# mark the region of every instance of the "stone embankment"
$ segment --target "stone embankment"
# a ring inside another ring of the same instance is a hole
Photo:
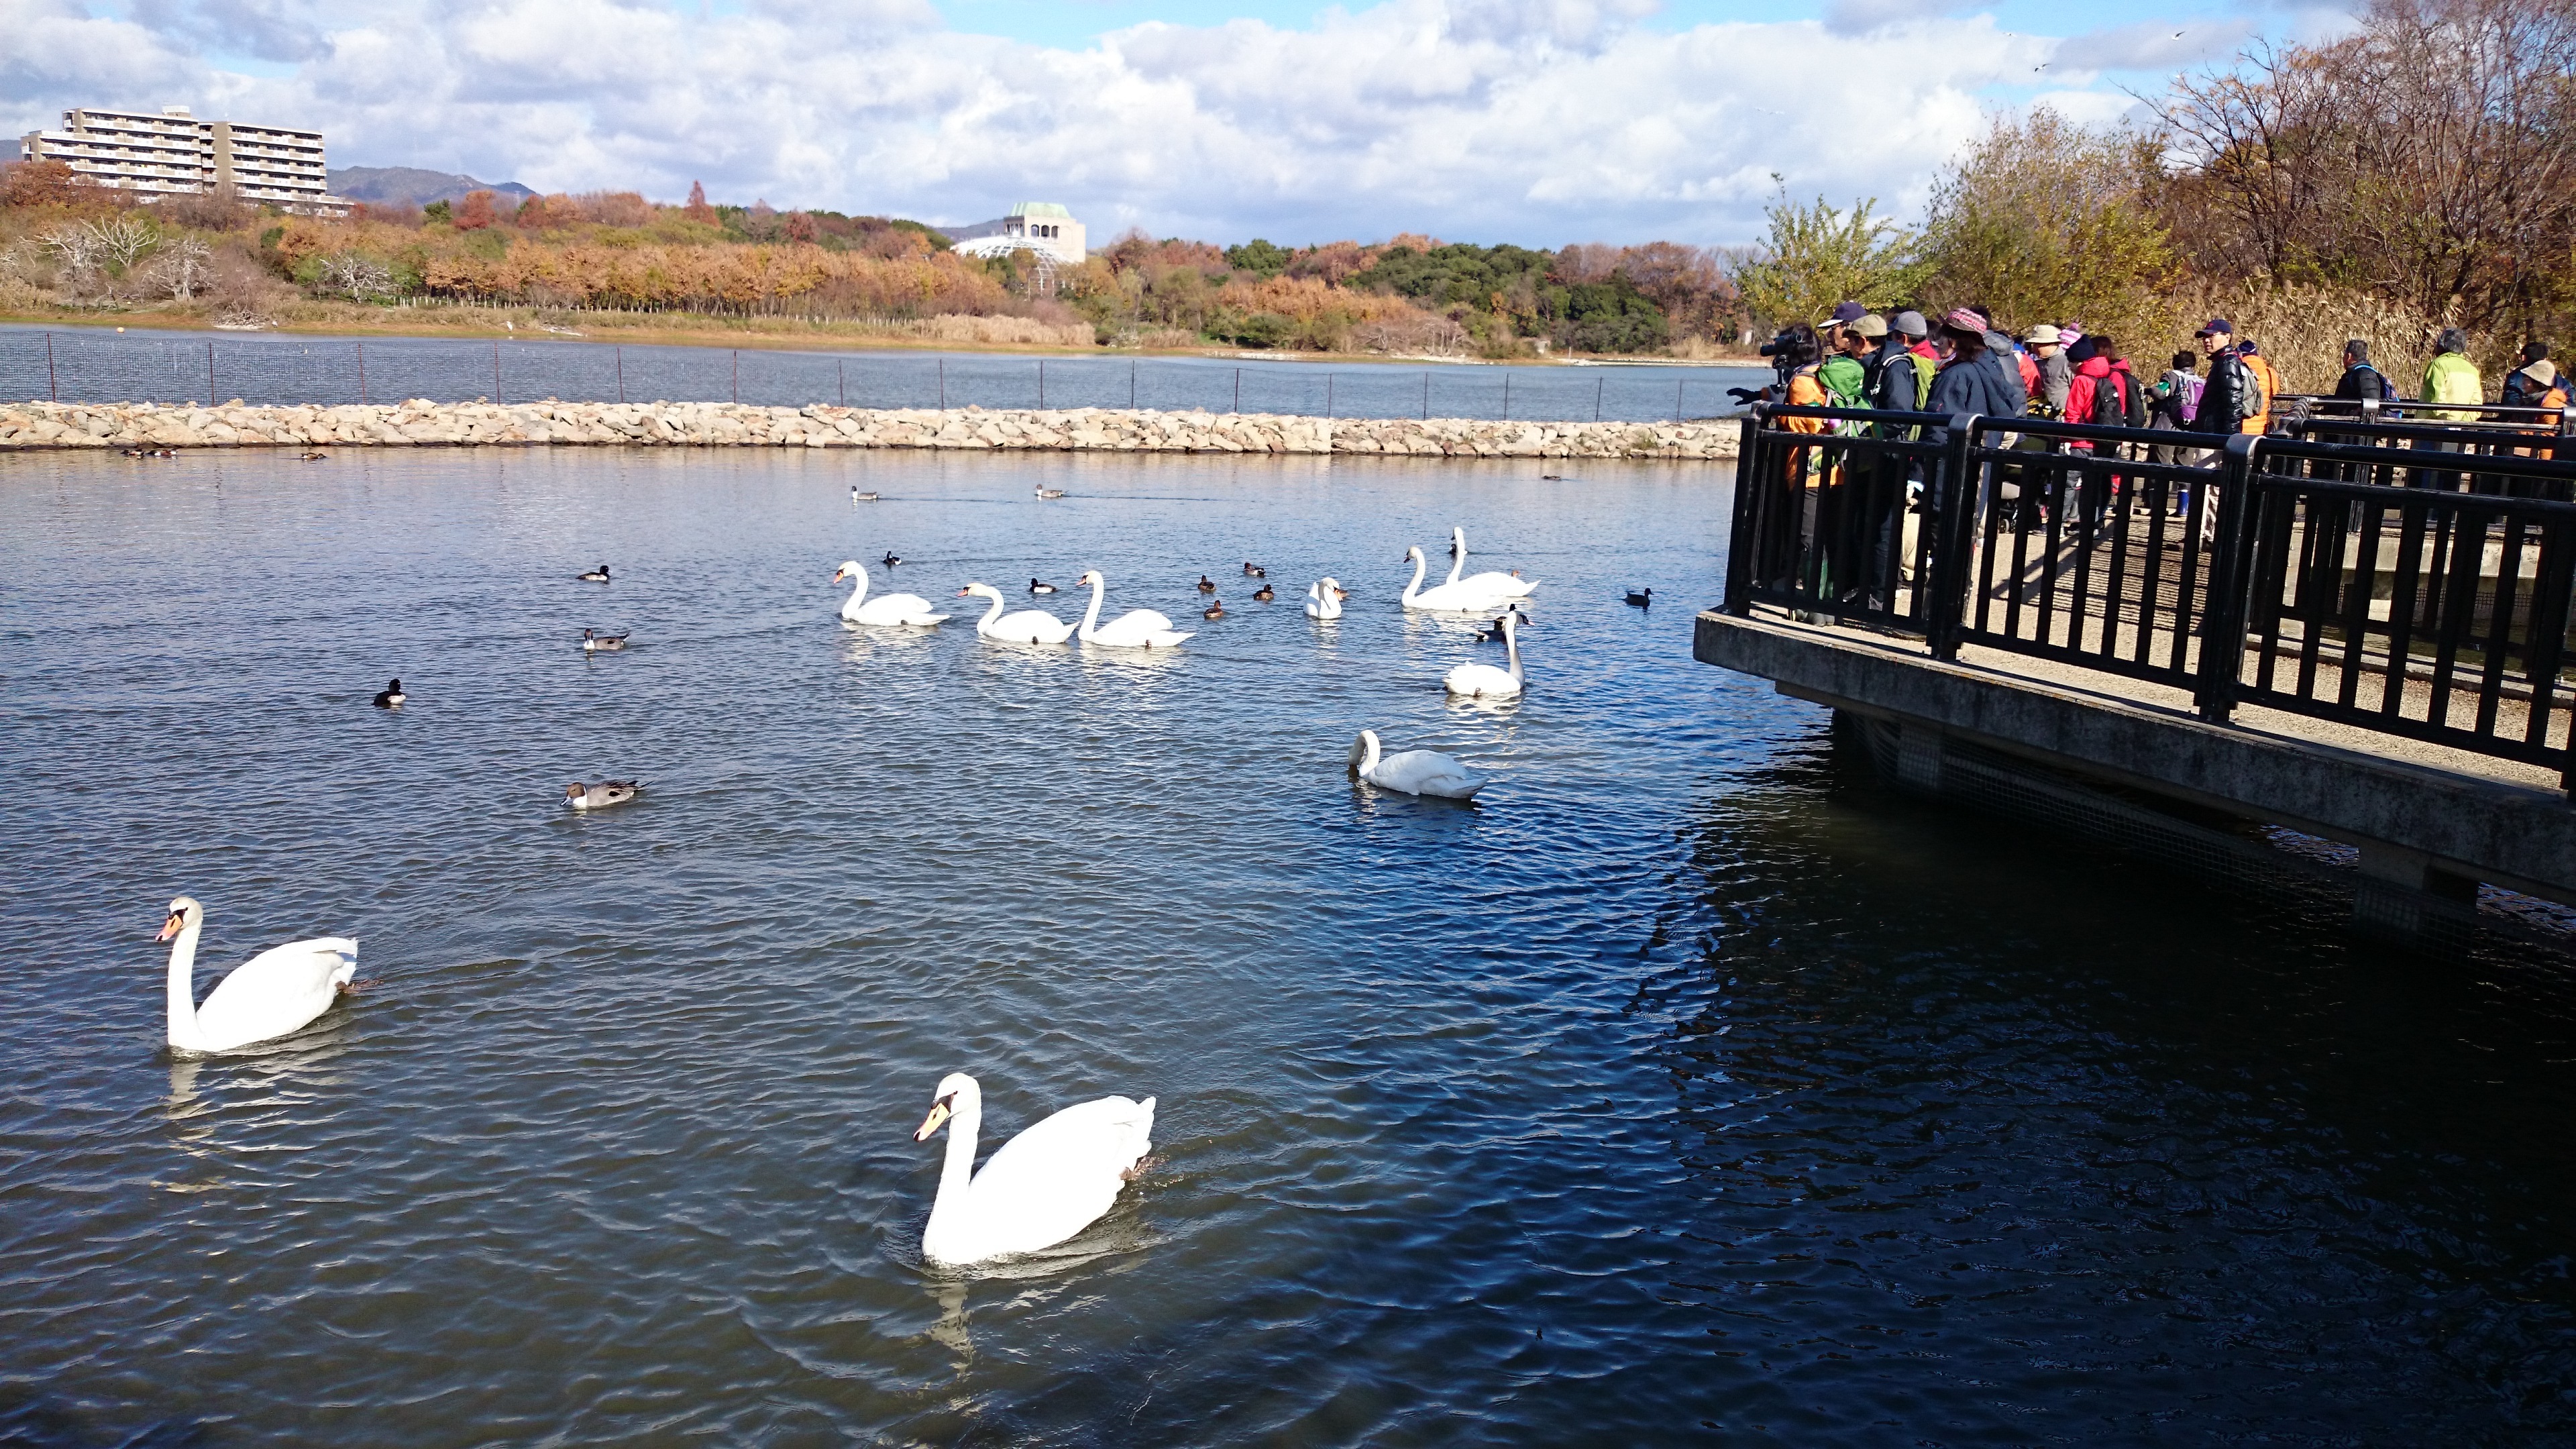
[[[129,448],[618,445],[1190,452],[1578,458],[1732,459],[1737,451],[1737,423],[1591,423],[1433,419],[1425,421],[1112,410],[872,410],[821,405],[793,408],[713,403],[406,403],[325,407],[253,406],[236,401],[219,407],[34,403],[0,406],[0,451],[48,448]]]

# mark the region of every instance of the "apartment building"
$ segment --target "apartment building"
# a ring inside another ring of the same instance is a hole
[[[131,192],[148,201],[227,188],[242,201],[300,213],[344,215],[349,203],[329,193],[323,134],[317,131],[195,119],[187,107],[165,107],[159,113],[92,108],[65,111],[62,128],[28,133],[21,141],[22,159],[60,159],[94,184]]]

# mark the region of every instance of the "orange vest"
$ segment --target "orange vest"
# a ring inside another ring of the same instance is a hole
[[[2267,431],[2269,410],[2278,394],[2278,377],[2266,358],[2258,355],[2241,355],[2241,360],[2259,383],[2263,391],[2263,408],[2246,419],[2239,429],[2243,433],[2259,435]]]

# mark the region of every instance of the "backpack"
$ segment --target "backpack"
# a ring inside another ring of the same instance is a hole
[[[2359,362],[2354,365],[2356,370],[2368,371],[2376,381],[2379,401],[2390,402],[2398,400],[2398,393],[2394,384],[2372,364],[2367,362]]]
[[[2241,414],[2244,422],[2257,422],[2267,418],[2273,399],[2277,392],[2277,377],[2267,360],[2256,354],[2247,354],[2238,359],[2249,381],[2246,410]]]
[[[2268,402],[2262,383],[2244,358],[2232,351],[2219,353],[2207,382],[2214,383],[2222,371],[2227,372],[2233,384],[2230,390],[2234,404],[2233,415],[2219,420],[2231,432],[2239,430],[2245,422],[2261,416]]]
[[[2170,412],[2177,421],[2185,426],[2195,419],[2205,383],[2197,374],[2177,371],[2166,374],[2169,390],[2166,394]]]
[[[2084,420],[2100,426],[2131,426],[2131,414],[2136,411],[2135,384],[2131,374],[2115,369],[2096,381],[2092,390],[2091,417]]]

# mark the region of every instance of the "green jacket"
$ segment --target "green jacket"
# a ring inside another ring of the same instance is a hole
[[[2445,352],[2434,355],[2426,370],[2421,397],[2426,403],[2484,404],[2483,387],[2476,366],[2459,353]],[[2463,422],[2475,420],[2477,413],[2446,409],[2434,409],[2422,415],[2440,421]]]

